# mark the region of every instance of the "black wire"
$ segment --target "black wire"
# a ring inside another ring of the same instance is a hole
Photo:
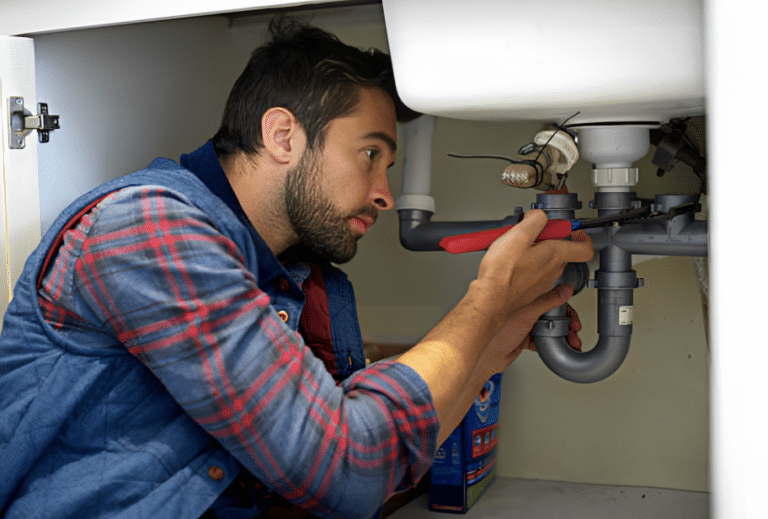
[[[560,125],[554,124],[556,130],[552,134],[545,143],[544,145],[540,147],[539,152],[534,160],[539,165],[538,159],[544,151],[546,147],[551,141],[558,132],[561,131],[568,133],[565,129],[565,124],[580,113],[580,110],[569,117]],[[540,179],[537,178],[537,186],[543,181],[543,169],[542,171],[542,178]]]
[[[535,161],[539,158],[544,149],[550,142],[554,137],[558,131],[563,131],[567,133],[565,125],[569,121],[580,113],[580,110],[569,117],[560,125],[554,124],[556,130],[539,150],[539,154],[537,155]]]
[[[447,156],[456,158],[477,159],[498,159],[508,161],[513,164],[518,162],[508,157],[493,155],[461,155],[452,153],[448,153]]]
[[[580,113],[580,111],[570,116],[560,125],[554,124],[556,130],[549,138],[544,145],[539,147],[538,153],[534,159],[516,160],[507,157],[495,155],[462,155],[450,153],[446,154],[450,157],[475,159],[473,158],[484,158],[505,160],[513,164],[520,164],[532,166],[536,173],[536,179],[534,187],[540,185],[543,181],[545,169],[538,160],[546,147],[554,137],[558,131],[563,131],[568,134],[565,124]]]

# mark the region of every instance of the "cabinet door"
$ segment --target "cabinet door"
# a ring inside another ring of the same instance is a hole
[[[32,131],[25,135],[23,147],[19,147],[18,136],[10,129],[12,108],[11,103],[14,97],[14,105],[18,106],[16,98],[20,98],[29,115],[37,115],[37,102],[35,94],[35,66],[33,40],[26,38],[0,36],[0,123],[2,174],[0,208],[0,253],[3,263],[0,273],[0,312],[4,313],[10,299],[13,286],[21,273],[25,260],[40,241],[40,220],[37,157],[37,131]]]
[[[0,34],[14,35],[27,34],[152,21],[197,16],[224,14],[273,8],[302,7],[313,4],[346,3],[346,0],[189,0],[182,2],[147,0],[133,0],[129,2],[95,2],[91,0],[69,0],[65,2],[58,0],[1,0],[0,5]],[[366,0],[374,4],[376,0]]]

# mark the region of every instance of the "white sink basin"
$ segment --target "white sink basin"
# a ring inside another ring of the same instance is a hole
[[[462,119],[561,121],[579,111],[580,115],[570,122],[664,122],[673,117],[704,114],[704,69],[702,0],[383,0],[385,21],[398,89],[405,103],[423,113]]]

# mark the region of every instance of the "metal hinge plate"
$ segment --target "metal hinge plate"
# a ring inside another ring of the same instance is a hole
[[[50,132],[59,129],[59,116],[49,114],[47,103],[38,103],[38,113],[35,115],[25,109],[23,97],[9,97],[9,104],[10,121],[9,132],[9,145],[11,149],[24,149],[26,142],[26,136],[33,130],[37,130],[38,134],[39,142],[44,143],[50,141]]]

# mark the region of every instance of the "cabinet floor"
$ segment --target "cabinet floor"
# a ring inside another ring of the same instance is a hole
[[[710,517],[710,493],[651,488],[586,484],[567,482],[510,478],[497,478],[464,516],[468,519],[551,519],[555,518],[582,519],[611,519],[620,518],[643,519],[706,519]],[[455,515],[430,511],[428,507],[428,495],[421,495],[392,514],[388,519],[443,519]]]

